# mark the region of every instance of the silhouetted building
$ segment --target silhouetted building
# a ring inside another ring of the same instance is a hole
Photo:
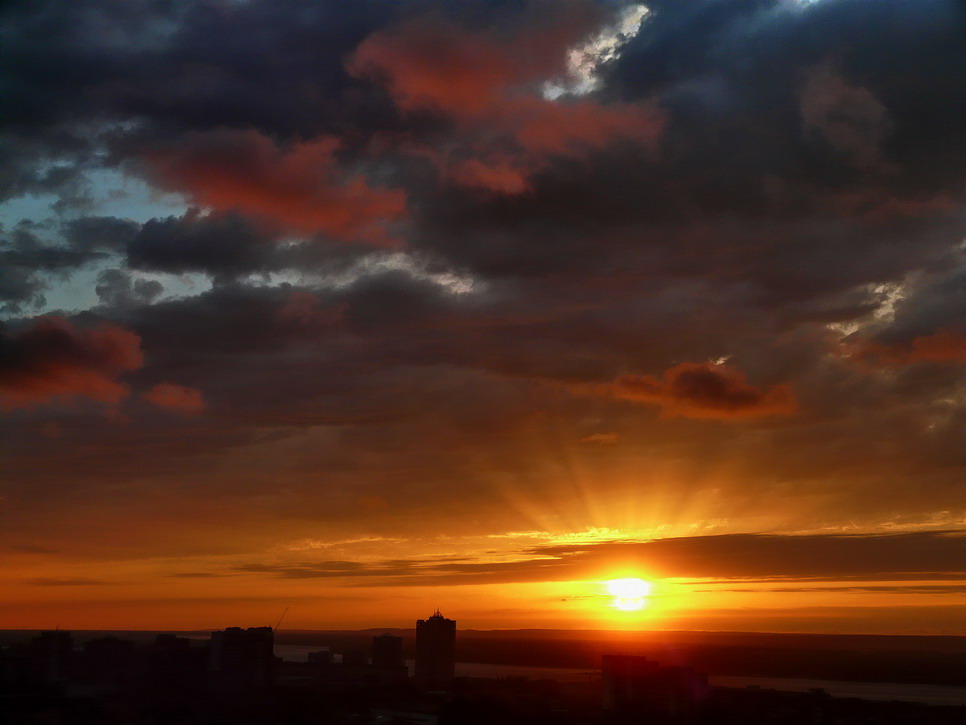
[[[451,679],[455,676],[455,654],[456,620],[445,619],[438,610],[428,619],[416,621],[416,661],[415,673],[418,678],[435,681],[443,681]]]
[[[401,667],[405,665],[403,654],[403,641],[401,637],[397,637],[387,633],[372,638],[372,650],[371,663],[373,667],[382,668],[390,668]]]
[[[341,654],[341,661],[343,665],[350,666],[368,666],[369,662],[369,657],[364,644],[361,643],[354,646],[343,647]]]
[[[604,655],[602,659],[602,691],[604,708],[610,712],[644,718],[657,718],[664,722],[689,722],[695,718],[699,705],[707,699],[710,693],[706,675],[698,673],[687,667],[661,667],[658,663],[641,656],[627,655]]]
[[[32,681],[31,674],[31,665],[27,648],[17,648],[17,651],[5,646],[0,646],[0,693],[11,693],[20,692],[28,688]]]
[[[34,677],[41,682],[50,683],[57,683],[65,681],[70,673],[73,656],[73,639],[70,632],[66,631],[56,630],[54,631],[45,631],[30,641],[29,652],[30,667]]]
[[[81,676],[87,680],[105,680],[120,682],[131,675],[134,662],[136,645],[134,641],[109,636],[90,640],[84,643],[83,647]]]
[[[155,652],[172,652],[189,650],[191,646],[191,641],[185,637],[180,637],[175,634],[169,633],[156,634],[154,645]]]
[[[256,690],[269,687],[273,684],[275,659],[273,650],[274,640],[272,627],[260,627],[244,629],[237,627],[230,627],[225,630],[211,633],[209,660],[209,670],[212,685],[219,689],[244,690]]]
[[[158,634],[148,652],[149,684],[151,688],[164,692],[175,692],[184,693],[198,690],[203,688],[208,667],[209,652],[207,647],[192,647],[190,639],[170,634]]]
[[[371,681],[384,684],[402,683],[408,680],[409,674],[403,654],[403,639],[399,637],[386,633],[372,638],[372,648],[371,663],[369,675]]]
[[[331,651],[327,650],[319,650],[321,651],[309,652],[307,656],[307,661],[310,663],[320,665],[331,665],[333,662],[333,655]]]

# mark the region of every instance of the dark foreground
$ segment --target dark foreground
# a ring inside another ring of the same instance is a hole
[[[347,641],[320,650],[306,662],[283,661],[273,656],[271,628],[261,628],[249,647],[217,646],[216,638],[194,640],[169,634],[131,639],[99,635],[76,648],[69,632],[50,632],[0,648],[0,723],[14,725],[255,725],[393,725],[527,725],[731,725],[747,724],[966,725],[966,707],[834,698],[823,692],[792,693],[756,688],[708,687],[705,673],[680,663],[682,649],[676,646],[677,658],[649,658],[638,655],[604,655],[583,682],[562,682],[515,677],[415,679],[402,662],[403,647],[364,652]],[[518,662],[533,656],[524,646],[517,649]]]

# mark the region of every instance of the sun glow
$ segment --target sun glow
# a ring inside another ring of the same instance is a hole
[[[645,607],[652,587],[651,583],[638,578],[624,578],[607,581],[607,590],[613,597],[612,606],[621,611],[639,611]]]

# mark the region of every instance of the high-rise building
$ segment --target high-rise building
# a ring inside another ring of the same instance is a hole
[[[39,680],[46,683],[62,682],[68,677],[72,665],[73,655],[73,640],[70,632],[61,630],[44,631],[30,641],[29,655],[34,676]]]
[[[157,634],[153,645],[147,650],[148,678],[151,687],[157,693],[177,693],[184,694],[201,690],[206,682],[206,672],[209,666],[210,653],[207,647],[198,646],[192,647],[190,639],[167,633]]]
[[[209,670],[213,686],[221,689],[244,690],[266,688],[273,684],[275,662],[273,648],[274,642],[273,629],[269,627],[259,627],[244,629],[237,627],[231,627],[221,631],[213,632],[211,636],[209,659]]]
[[[416,677],[434,681],[443,681],[451,679],[455,676],[455,654],[456,620],[445,619],[438,610],[428,619],[416,621]]]
[[[707,676],[686,667],[665,667],[642,656],[628,655],[604,655],[602,659],[602,691],[604,708],[610,712],[641,717],[644,721],[656,719],[666,723],[689,723],[693,721],[700,705],[707,699],[709,692]]]
[[[403,641],[401,637],[397,637],[387,633],[372,638],[372,650],[371,663],[373,667],[382,668],[394,668],[401,667],[405,665],[403,654]]]
[[[136,643],[132,640],[127,640],[112,636],[108,636],[90,640],[84,643],[82,658],[82,677],[87,680],[104,681],[121,681],[131,677],[136,654]]]

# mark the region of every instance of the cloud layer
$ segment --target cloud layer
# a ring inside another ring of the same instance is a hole
[[[966,50],[961,39],[963,8],[955,1],[656,0],[643,7],[592,0],[442,3],[262,1],[4,2],[0,76],[6,101],[0,157],[0,385],[4,521],[12,545],[98,559],[122,548],[128,556],[256,556],[299,539],[372,537],[413,542],[538,530],[558,535],[605,527],[636,538],[842,531],[867,533],[964,528],[966,269],[962,244],[966,223]],[[676,546],[653,544],[547,554],[585,574],[606,559]],[[722,539],[742,577],[757,569],[754,539]],[[802,560],[858,543],[799,537]],[[727,562],[701,568],[697,554],[677,559],[692,576],[729,576]],[[796,568],[787,539],[767,539],[776,567]],[[350,553],[308,565],[334,577]],[[93,580],[54,569],[46,581]]]

